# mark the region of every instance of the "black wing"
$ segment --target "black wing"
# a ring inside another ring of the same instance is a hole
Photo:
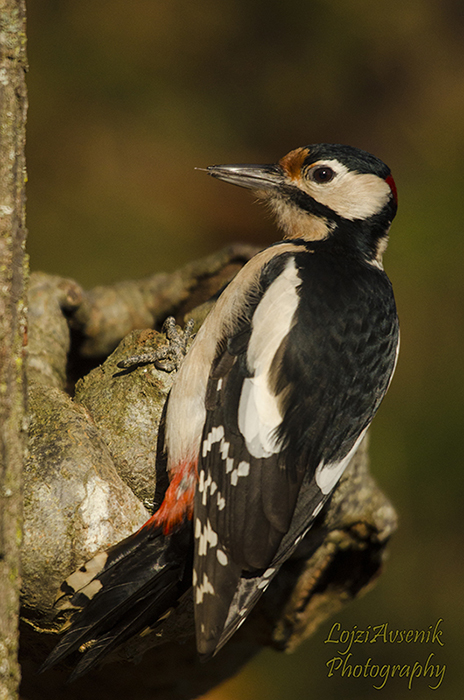
[[[197,642],[200,653],[207,657],[219,649],[243,621],[284,560],[289,556],[332,492],[368,426],[386,390],[394,366],[397,341],[396,313],[387,277],[380,293],[372,294],[371,284],[378,287],[380,271],[373,270],[375,278],[370,280],[370,269],[345,279],[340,271],[329,271],[337,280],[337,288],[327,291],[326,279],[320,279],[320,263],[314,268],[311,253],[278,256],[265,268],[259,299],[219,357],[210,376],[207,397],[207,415],[199,463],[199,479],[194,512],[195,555],[194,560],[194,595],[196,611]]]

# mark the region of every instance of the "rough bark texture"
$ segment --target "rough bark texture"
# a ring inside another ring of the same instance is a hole
[[[315,630],[320,622],[368,587],[381,570],[384,548],[397,523],[394,510],[369,475],[365,441],[356,454],[332,501],[293,558],[282,569],[248,620],[221,652],[207,664],[198,663],[193,636],[192,607],[189,595],[162,626],[149,636],[130,640],[99,668],[69,687],[64,685],[70,666],[67,662],[39,677],[35,673],[56,641],[63,620],[56,619],[52,602],[61,580],[98,550],[105,548],[138,527],[148,516],[147,504],[154,492],[156,440],[160,416],[173,376],[146,364],[131,371],[117,369],[118,361],[166,342],[159,329],[166,315],[174,315],[180,321],[193,314],[199,326],[215,295],[256,250],[246,246],[233,246],[171,274],[156,275],[145,280],[85,291],[74,282],[41,274],[32,275],[30,290],[30,453],[26,471],[21,652],[24,697],[29,700],[62,699],[114,700],[130,697],[136,700],[182,700],[198,696],[229,676],[265,645],[290,651]]]
[[[0,4],[0,277],[0,700],[16,699],[20,673],[17,659],[18,643],[18,622],[20,579],[20,555],[22,520],[22,474],[25,445],[25,404],[24,342],[26,326],[25,319],[25,282],[27,263],[24,252],[25,235],[25,169],[24,150],[27,101],[25,82],[26,61],[25,42],[25,8],[22,0],[3,0]]]

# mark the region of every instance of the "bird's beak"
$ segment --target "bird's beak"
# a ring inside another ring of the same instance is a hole
[[[209,166],[206,170],[211,176],[229,183],[257,191],[262,191],[275,190],[283,184],[284,176],[282,168],[277,164],[268,165],[242,164],[234,164],[232,165],[219,165]]]

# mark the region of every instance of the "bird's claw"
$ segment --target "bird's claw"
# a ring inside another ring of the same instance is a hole
[[[193,336],[194,319],[189,319],[185,325],[183,330],[176,325],[174,317],[168,317],[165,321],[162,328],[166,335],[168,342],[155,350],[149,352],[131,356],[119,362],[117,366],[122,369],[129,369],[136,366],[146,364],[153,364],[159,369],[166,372],[177,371],[186,355],[189,343]]]

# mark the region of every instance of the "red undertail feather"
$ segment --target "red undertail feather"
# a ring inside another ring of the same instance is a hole
[[[196,462],[184,462],[171,471],[172,477],[170,483],[160,507],[148,521],[143,525],[141,529],[153,526],[158,527],[162,527],[165,535],[171,534],[174,528],[186,519],[192,519],[193,513],[193,507],[196,485],[198,479]]]

